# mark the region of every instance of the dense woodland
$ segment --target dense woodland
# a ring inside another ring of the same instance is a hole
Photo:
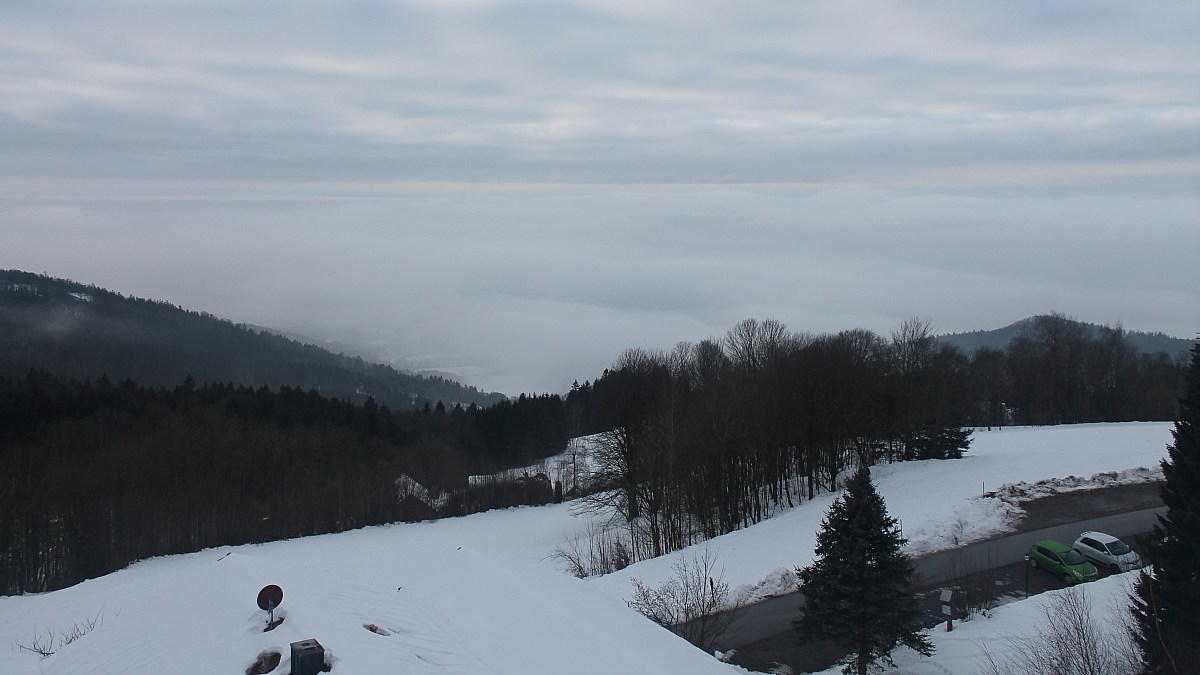
[[[522,397],[487,408],[433,406],[416,411],[395,412],[370,400],[360,405],[287,386],[278,390],[215,384],[196,387],[190,380],[172,389],[141,387],[132,382],[64,380],[42,371],[31,371],[23,380],[0,378],[0,593],[48,591],[116,570],[140,558],[231,544],[261,542],[454,513],[456,505],[447,499],[439,512],[429,499],[404,498],[414,482],[436,498],[463,489],[467,474],[527,463],[561,449],[568,440],[562,399],[556,396]]]
[[[523,396],[485,407],[438,403],[394,410],[372,398],[360,403],[302,387],[183,382],[169,388],[98,376],[65,377],[36,369],[0,381],[0,593],[33,592],[62,587],[149,556],[337,531],[379,523],[450,515],[526,501],[546,502],[549,490],[499,490],[471,495],[468,476],[525,465],[562,450],[570,437],[598,432],[597,478],[584,489],[592,506],[613,509],[629,535],[613,559],[623,561],[652,556],[751,524],[835,486],[846,470],[860,464],[958,457],[969,448],[969,426],[1173,418],[1185,368],[1182,359],[1136,352],[1118,326],[1093,339],[1067,318],[1054,314],[1031,323],[1005,350],[982,348],[968,355],[933,338],[925,322],[906,321],[887,338],[862,329],[827,335],[794,334],[778,321],[744,320],[720,338],[678,345],[669,352],[630,348],[595,381],[574,386],[568,395]]]
[[[131,379],[142,385],[173,387],[189,375],[199,382],[233,382],[274,387],[295,386],[317,390],[329,397],[364,403],[368,396],[397,410],[417,408],[436,401],[487,406],[505,399],[501,394],[483,392],[442,377],[410,374],[355,356],[335,354],[323,348],[158,301],[136,298],[66,280],[12,270],[0,270],[0,374],[20,378],[32,367],[67,377],[95,380],[104,375],[114,379]]]

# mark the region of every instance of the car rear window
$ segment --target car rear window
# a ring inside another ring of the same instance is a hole
[[[1070,565],[1081,564],[1086,561],[1078,551],[1071,549],[1061,554],[1064,563]]]

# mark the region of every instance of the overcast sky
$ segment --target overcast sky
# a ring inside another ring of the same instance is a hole
[[[42,272],[257,324],[360,345],[380,355],[459,373],[471,384],[505,393],[559,391],[596,376],[627,347],[661,348],[718,335],[745,317],[780,319],[794,331],[831,332],[860,326],[886,335],[907,317],[927,318],[939,333],[992,328],[1053,310],[1084,320],[1193,338],[1200,327],[1200,10],[1198,2],[731,2],[635,0],[512,2],[501,0],[372,1],[4,0],[0,5],[0,267]]]

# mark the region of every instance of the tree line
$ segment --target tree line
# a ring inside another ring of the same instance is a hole
[[[1048,424],[1173,419],[1184,384],[1188,353],[1171,355],[1164,352],[1140,353],[1121,326],[1101,326],[1093,332],[1090,327],[1058,313],[1034,318],[1003,350],[982,347],[968,356],[968,373],[984,424],[998,424],[1007,417],[1018,424]]]
[[[1012,637],[994,652],[984,645],[982,672],[1006,675],[1013,673],[1102,675],[1200,672],[1200,622],[1194,609],[1200,594],[1200,500],[1195,499],[1200,490],[1200,343],[1194,343],[1167,457],[1161,461],[1164,478],[1160,493],[1166,508],[1147,543],[1150,567],[1137,572],[1134,584],[1126,590],[1128,604],[1097,611],[1080,587],[1069,589],[1057,599],[1033,634]],[[927,657],[935,650],[929,633],[921,629],[921,595],[913,590],[913,563],[902,550],[906,541],[874,485],[868,463],[861,456],[841,495],[830,505],[817,536],[815,561],[796,569],[803,601],[795,627],[797,640],[844,652],[842,672],[865,675],[881,662],[895,668],[891,653],[901,645]],[[629,606],[710,651],[736,615],[724,609],[729,591],[707,550],[702,557],[683,558],[673,568],[677,574],[655,590],[634,579],[635,594]],[[894,358],[902,359],[900,343],[914,325],[907,322],[893,337]],[[735,340],[759,328],[757,323],[744,323],[725,340]],[[558,554],[571,563],[583,562],[578,545]],[[777,324],[767,326],[767,335],[786,335]],[[809,348],[801,341],[791,344],[792,350]],[[725,352],[737,352],[736,345],[726,344]],[[577,566],[576,574],[591,573]],[[609,432],[605,439],[620,440]],[[684,345],[676,353],[689,351]]]
[[[346,530],[369,525],[458,513],[463,506],[443,497],[465,489],[467,474],[530,462],[562,450],[568,438],[561,397],[525,396],[487,408],[436,405],[413,411],[393,411],[370,400],[360,405],[294,387],[271,388],[185,382],[171,389],[142,387],[130,380],[82,382],[32,370],[22,379],[0,378],[0,555],[0,593],[49,591],[119,569],[133,561],[152,556]],[[401,499],[401,477],[410,477],[441,501],[433,503]]]
[[[1171,418],[1183,383],[1182,361],[1130,352],[1119,326],[1098,339],[1076,340],[1068,320],[1052,316],[1002,350],[979,349],[968,355],[935,339],[927,322],[910,319],[886,337],[861,329],[823,335],[791,332],[779,321],[747,319],[719,338],[678,345],[670,351],[628,349],[595,381],[573,386],[568,395],[524,395],[488,406],[437,403],[394,410],[370,397],[359,403],[305,387],[198,383],[190,378],[172,388],[144,386],[128,379],[69,379],[34,369],[20,378],[0,378],[0,593],[49,590],[119,568],[142,557],[336,531],[397,520],[453,515],[527,501],[545,502],[554,487],[534,482],[467,493],[468,477],[527,465],[562,450],[570,437],[601,432],[591,503],[619,512],[628,528],[633,559],[653,556],[760,521],[836,485],[849,467],[880,462],[959,457],[968,447],[970,426]]]
[[[1046,610],[1044,622],[1030,635],[1011,636],[994,652],[983,646],[983,672],[995,674],[1114,675],[1200,672],[1200,621],[1194,609],[1200,594],[1200,500],[1195,499],[1200,489],[1200,343],[1193,343],[1183,394],[1179,400],[1172,437],[1161,465],[1164,479],[1159,492],[1166,507],[1147,542],[1148,567],[1136,572],[1134,583],[1125,590],[1127,604],[1098,609],[1080,587],[1068,589]],[[860,465],[841,496],[831,505],[817,535],[816,558],[812,564],[796,569],[804,599],[799,620],[792,623],[801,642],[823,641],[847,651],[842,672],[865,675],[880,661],[895,668],[891,654],[900,644],[928,657],[934,650],[929,634],[920,629],[921,599],[912,588],[913,562],[901,551],[905,542],[894,517],[890,517],[865,465]]]
[[[969,355],[934,338],[928,321],[906,320],[886,338],[862,328],[822,335],[792,332],[779,321],[746,319],[720,337],[676,345],[671,351],[628,349],[596,381],[574,386],[567,397],[567,417],[582,431],[600,434],[595,458],[599,491],[591,497],[594,507],[614,510],[625,522],[634,559],[656,556],[760,521],[819,492],[834,489],[846,470],[879,462],[958,458],[969,446],[969,428],[975,426],[1171,418],[1182,384],[1183,364],[1164,355],[1142,356],[1130,348],[1120,328],[1106,329],[1097,341],[1075,333],[1072,320],[1055,314],[1036,321],[1004,350],[982,348]]]

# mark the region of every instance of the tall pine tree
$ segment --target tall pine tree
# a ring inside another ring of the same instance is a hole
[[[845,493],[832,505],[817,537],[816,561],[810,566],[797,570],[806,602],[802,617],[793,624],[803,640],[825,640],[844,646],[853,655],[842,672],[865,675],[870,665],[880,660],[892,666],[891,651],[899,645],[905,645],[924,655],[932,655],[933,645],[920,628],[918,599],[911,589],[912,562],[901,550],[906,541],[898,532],[896,519],[887,514],[884,502],[872,482],[868,467],[862,466],[848,483]]]
[[[1146,673],[1200,673],[1200,341],[1192,348],[1192,359],[1173,434],[1174,443],[1168,447],[1168,458],[1162,461],[1165,480],[1160,491],[1168,512],[1159,519],[1148,547],[1153,574],[1141,573],[1133,593],[1134,637],[1140,649]]]

